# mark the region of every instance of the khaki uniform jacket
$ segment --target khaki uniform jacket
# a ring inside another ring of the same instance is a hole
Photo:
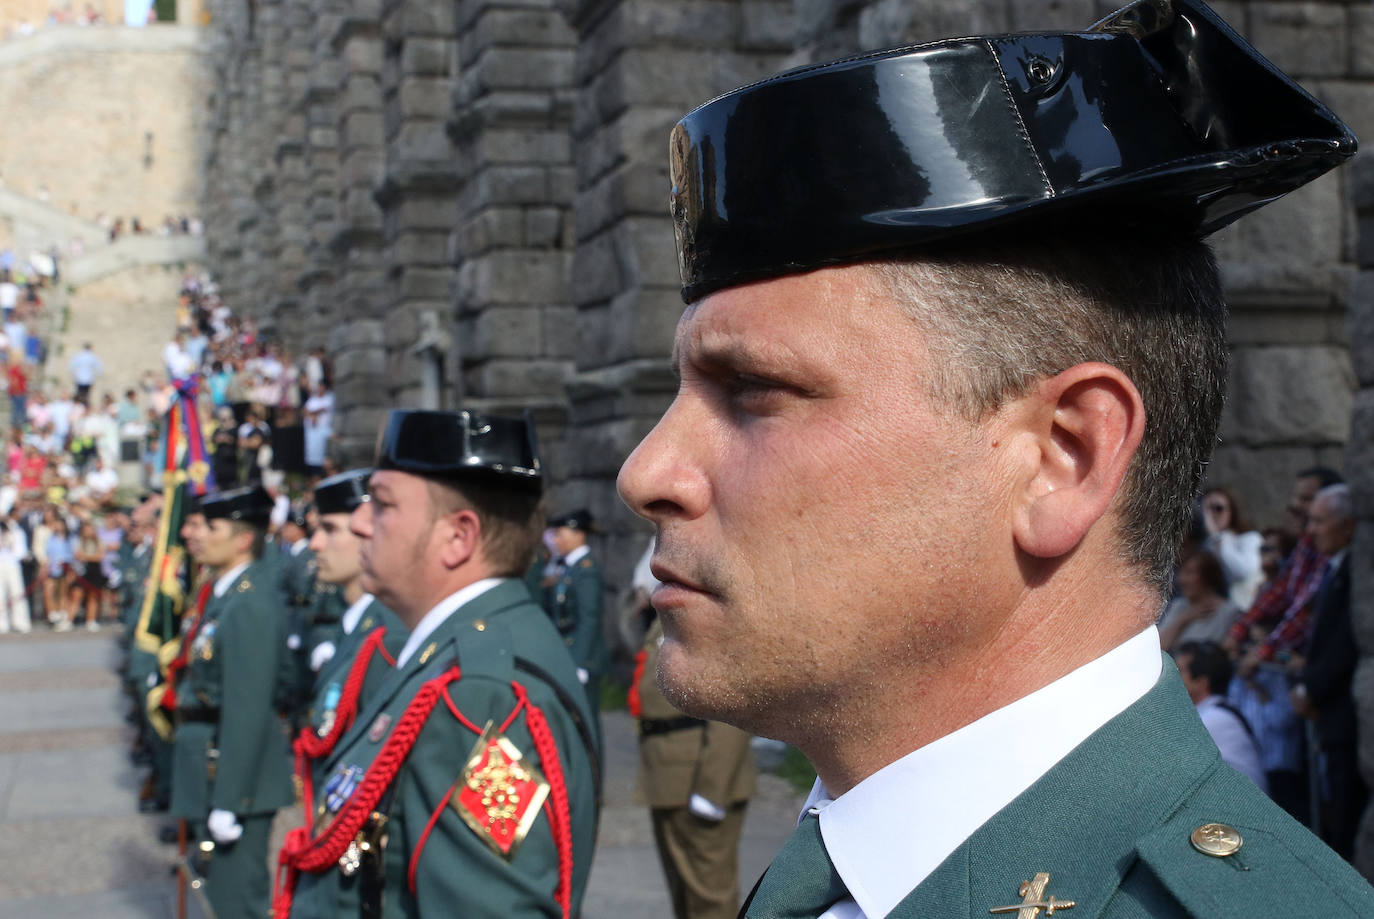
[[[757,775],[748,734],[736,728],[719,722],[708,721],[703,724],[640,737],[640,763],[636,793],[638,799],[652,808],[686,807],[691,794],[698,794],[720,807],[747,800],[755,793]],[[645,663],[638,683],[642,720],[665,721],[684,717],[682,712],[672,706],[656,687],[655,672],[663,630],[656,620],[646,636]]]

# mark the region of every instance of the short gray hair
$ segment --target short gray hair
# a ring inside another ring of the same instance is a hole
[[[1354,519],[1355,515],[1352,497],[1349,486],[1343,482],[1322,488],[1314,497],[1314,504],[1318,501],[1326,501],[1330,511],[1339,521],[1348,521]]]
[[[913,317],[933,332],[932,393],[971,420],[986,416],[1043,380],[1082,362],[1099,361],[1117,367],[1135,383],[1145,405],[1145,432],[1122,485],[1120,541],[1123,556],[1164,596],[1170,590],[1179,548],[1192,518],[1194,501],[1216,439],[1227,373],[1226,312],[1215,259],[1206,244],[1194,238],[1101,234],[1050,235],[1031,242],[1023,239],[979,240],[924,249],[869,265]]]

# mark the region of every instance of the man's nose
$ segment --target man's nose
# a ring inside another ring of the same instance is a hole
[[[637,514],[657,524],[667,517],[679,516],[694,517],[701,513],[709,503],[709,485],[702,465],[695,454],[702,446],[688,436],[690,428],[688,411],[678,399],[624,463],[617,479],[617,488],[624,502]]]
[[[360,538],[370,538],[372,531],[372,510],[370,502],[365,501],[354,509],[349,519],[349,527],[351,532]]]

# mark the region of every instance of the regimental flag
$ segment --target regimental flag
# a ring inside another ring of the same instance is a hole
[[[177,395],[165,419],[162,448],[164,498],[149,579],[135,633],[135,643],[140,650],[157,656],[162,680],[167,681],[167,668],[178,654],[181,620],[187,598],[187,586],[192,580],[191,564],[181,538],[188,493],[204,495],[213,485],[195,406],[197,392],[196,377],[176,382]]]

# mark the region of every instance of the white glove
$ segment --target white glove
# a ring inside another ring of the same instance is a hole
[[[726,815],[726,810],[718,806],[709,800],[698,794],[694,793],[689,798],[689,811],[694,815],[702,819],[712,822],[718,822],[724,819]]]
[[[232,843],[239,839],[243,832],[243,828],[233,813],[222,809],[215,809],[210,812],[206,822],[206,826],[215,842],[221,844],[227,844]]]
[[[582,685],[586,686],[589,681],[589,673],[586,669],[579,667],[576,672],[579,680]]]
[[[299,649],[302,643],[300,636],[294,633],[288,636],[286,643],[287,648],[292,651],[300,650]]]
[[[311,652],[310,665],[312,671],[316,672],[320,671],[323,665],[333,658],[336,652],[336,648],[334,643],[330,641],[325,641],[316,646]]]

